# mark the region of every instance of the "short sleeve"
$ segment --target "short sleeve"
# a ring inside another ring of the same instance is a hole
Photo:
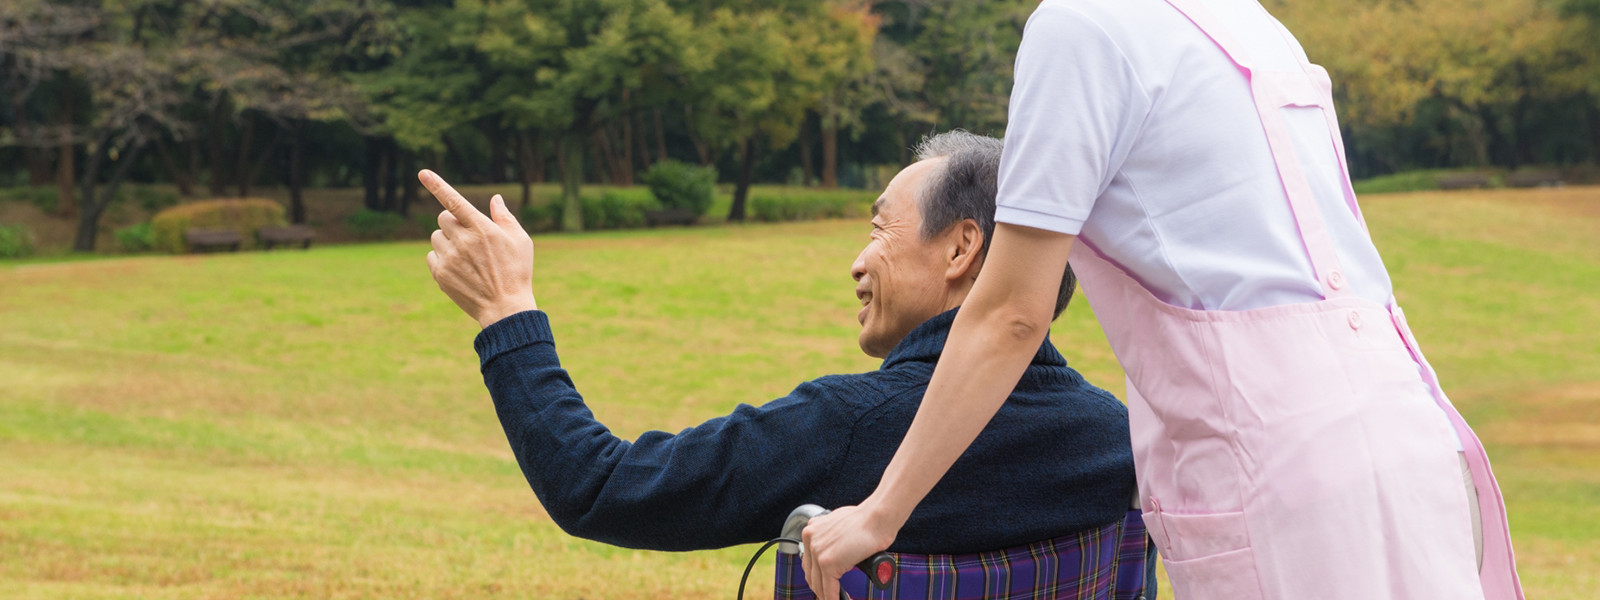
[[[1094,204],[1125,156],[1150,103],[1127,56],[1095,21],[1063,3],[1046,1],[1030,16],[1017,56],[999,179],[996,221],[1078,235]]]

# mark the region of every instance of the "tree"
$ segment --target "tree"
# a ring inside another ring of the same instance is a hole
[[[487,58],[490,66],[499,73],[483,95],[484,103],[503,113],[502,123],[515,129],[547,131],[556,141],[563,190],[563,230],[582,230],[580,187],[584,171],[585,144],[602,142],[596,134],[606,123],[625,118],[637,109],[635,93],[648,83],[662,86],[705,68],[698,35],[690,21],[660,0],[511,0],[499,3],[460,3],[456,9],[478,19],[481,32],[474,36],[474,50]]]
[[[1537,102],[1557,99],[1579,91],[1581,78],[1577,76],[1586,61],[1571,40],[1571,29],[1550,4],[1539,0],[1440,0],[1335,2],[1322,0],[1311,2],[1276,2],[1270,7],[1300,39],[1312,60],[1327,67],[1334,81],[1341,118],[1359,125],[1386,127],[1407,124],[1421,101],[1432,98],[1445,102],[1464,131],[1474,165],[1505,164],[1513,167],[1534,161],[1533,149],[1538,132],[1529,126],[1530,109]]]
[[[59,196],[58,207],[62,214],[71,214],[73,208],[76,108],[78,92],[77,86],[65,73],[71,62],[69,50],[72,44],[99,25],[99,13],[86,7],[68,6],[37,0],[19,0],[0,4],[0,89],[11,98],[9,127],[0,127],[0,146],[11,145],[23,147],[33,161],[41,161],[48,148],[57,149],[56,180]],[[53,90],[57,109],[56,122],[52,125],[30,122],[27,103],[41,87]],[[35,170],[30,183],[40,183],[39,171]]]
[[[844,78],[850,57],[822,43],[829,29],[841,27],[842,15],[817,4],[794,5],[780,2],[751,8],[741,13],[724,7],[709,12],[700,26],[703,42],[713,52],[709,70],[702,71],[685,91],[693,101],[691,128],[702,138],[719,147],[733,144],[740,151],[739,170],[728,220],[743,221],[755,164],[763,147],[784,148],[797,138],[807,110],[816,106]]]

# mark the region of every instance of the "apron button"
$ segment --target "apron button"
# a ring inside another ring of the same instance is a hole
[[[1353,329],[1360,329],[1362,322],[1360,315],[1357,311],[1351,311],[1348,315],[1347,319],[1350,327]]]
[[[1328,281],[1330,287],[1335,290],[1343,289],[1345,281],[1341,272],[1337,270],[1329,272]]]

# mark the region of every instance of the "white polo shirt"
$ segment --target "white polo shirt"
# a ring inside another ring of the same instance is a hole
[[[1045,0],[1028,21],[1017,59],[1000,175],[997,221],[1077,235],[1128,272],[1161,300],[1180,307],[1208,310],[1242,310],[1323,299],[1292,216],[1245,78],[1215,43],[1165,0]],[[1355,294],[1384,306],[1391,301],[1391,282],[1372,242],[1343,200],[1345,181],[1321,108],[1282,109],[1305,171]],[[1291,35],[1253,0],[1203,0],[1263,70],[1299,71],[1304,52]]]

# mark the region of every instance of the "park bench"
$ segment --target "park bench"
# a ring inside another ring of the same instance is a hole
[[[302,249],[309,249],[314,237],[314,232],[310,227],[303,225],[292,225],[283,227],[266,227],[258,230],[258,236],[265,250],[270,250],[276,245],[281,244],[285,245],[302,244]]]
[[[672,208],[663,210],[653,210],[643,211],[647,223],[651,228],[661,225],[693,225],[696,220],[696,216],[692,210],[684,208]]]
[[[1564,183],[1559,172],[1553,171],[1525,171],[1510,174],[1506,178],[1506,185],[1510,187],[1524,188],[1533,187],[1551,187],[1562,186]]]
[[[186,240],[192,252],[199,252],[203,248],[211,248],[220,249],[226,247],[229,251],[238,252],[242,239],[238,232],[228,229],[188,229],[185,234]]]
[[[1468,189],[1484,188],[1488,186],[1490,179],[1487,174],[1479,173],[1452,173],[1438,176],[1436,180],[1439,188],[1443,190]]]

